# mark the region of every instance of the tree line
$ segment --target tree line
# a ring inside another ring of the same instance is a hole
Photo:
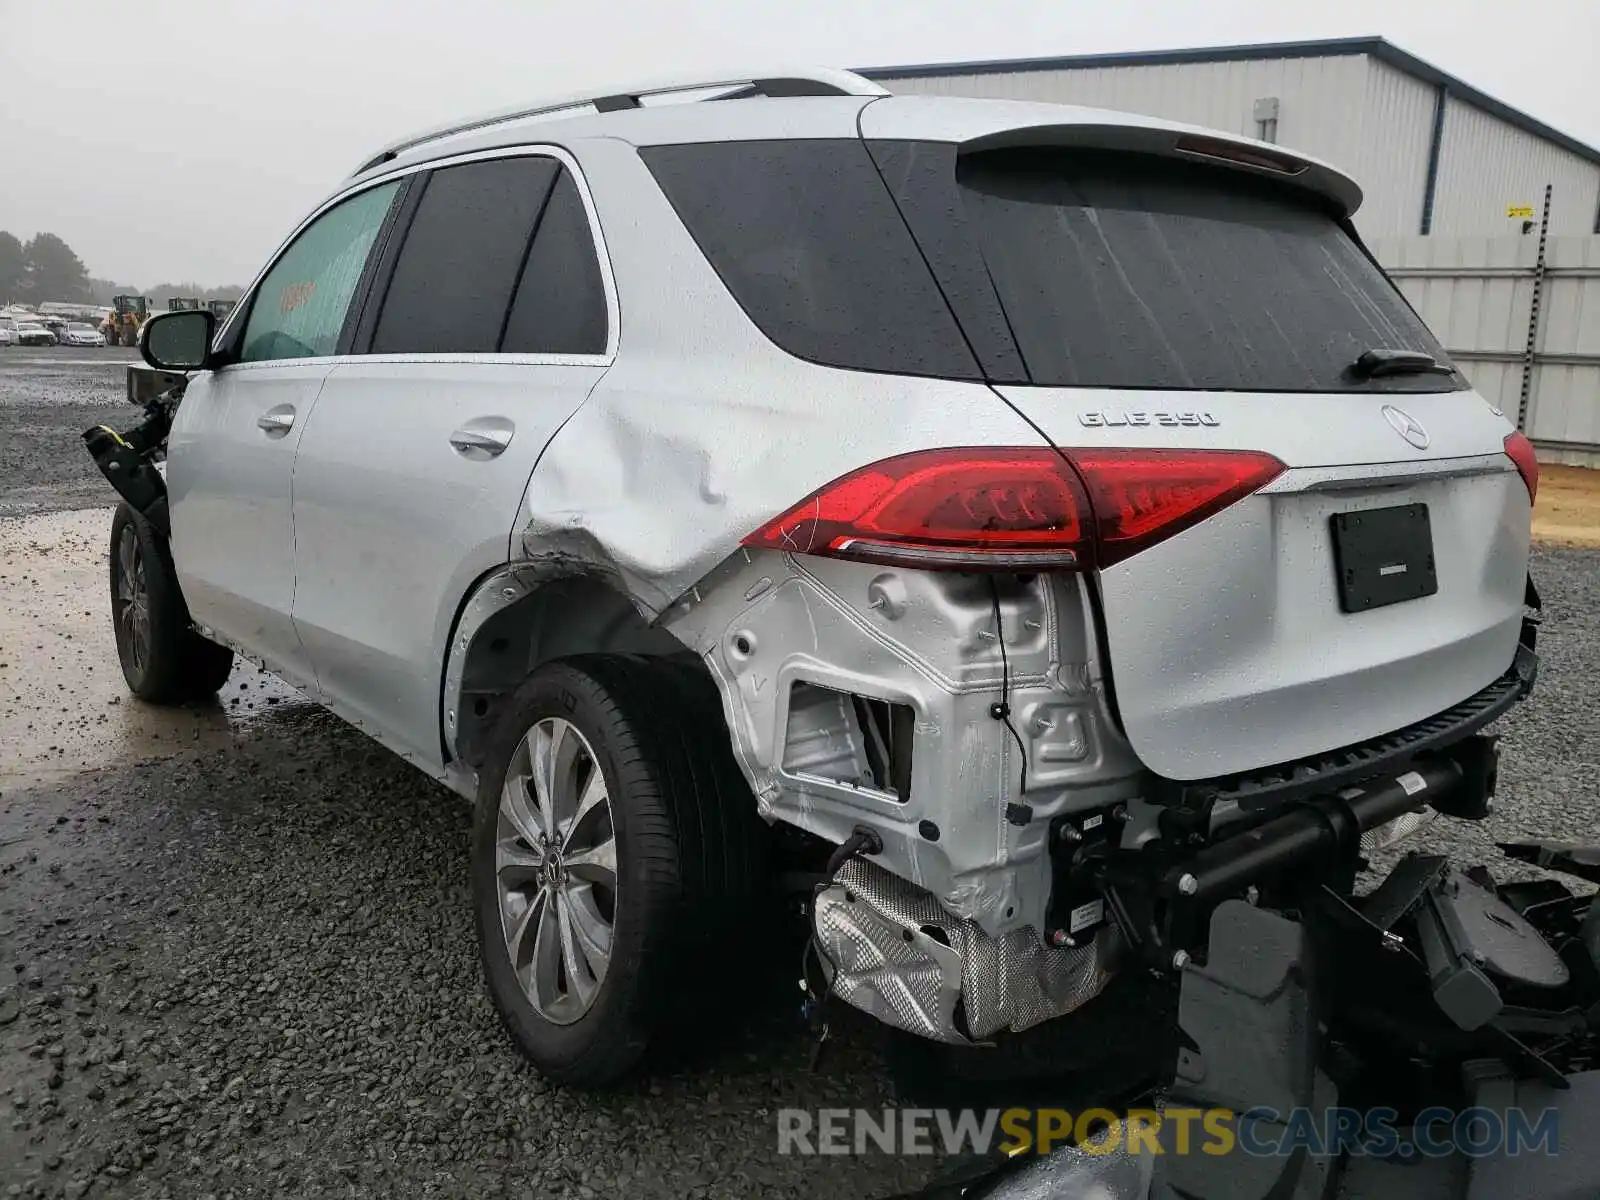
[[[9,232],[0,229],[0,305],[11,303],[37,304],[46,301],[77,302],[109,306],[116,294],[146,295],[154,308],[162,308],[171,297],[193,297],[201,299],[239,299],[243,289],[234,286],[206,288],[194,282],[162,283],[148,289],[92,278],[81,259],[60,236],[43,231],[25,242]]]

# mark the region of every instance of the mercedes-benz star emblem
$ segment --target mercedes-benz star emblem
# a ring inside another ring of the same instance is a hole
[[[1425,428],[1414,418],[1402,410],[1392,405],[1385,405],[1382,409],[1382,414],[1391,427],[1412,446],[1418,449],[1427,449],[1430,443],[1430,438]]]

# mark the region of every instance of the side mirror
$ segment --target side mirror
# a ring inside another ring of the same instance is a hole
[[[215,332],[215,318],[211,311],[197,309],[166,312],[150,317],[139,330],[139,348],[146,363],[159,370],[180,371],[202,369],[207,365]]]

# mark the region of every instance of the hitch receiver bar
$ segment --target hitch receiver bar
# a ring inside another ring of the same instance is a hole
[[[1165,873],[1159,889],[1163,895],[1192,904],[1236,895],[1253,882],[1302,868],[1315,860],[1333,860],[1358,853],[1360,834],[1426,804],[1449,803],[1466,778],[1457,758],[1441,756],[1417,762],[1405,773],[1295,805],[1291,811],[1203,850]]]

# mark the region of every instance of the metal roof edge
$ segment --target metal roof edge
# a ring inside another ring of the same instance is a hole
[[[1019,73],[1094,67],[1143,66],[1357,55],[1365,54],[1443,90],[1448,95],[1600,165],[1600,150],[1491,96],[1377,35],[1341,38],[1044,57],[928,63],[857,68],[855,73],[875,81],[969,74]]]

